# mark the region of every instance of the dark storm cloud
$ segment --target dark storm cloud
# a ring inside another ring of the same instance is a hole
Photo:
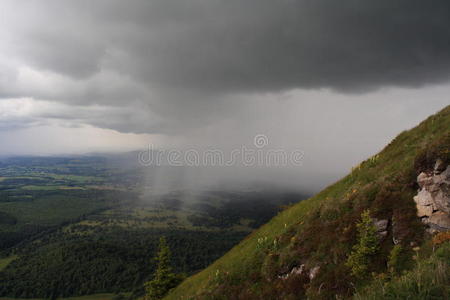
[[[138,43],[128,42],[129,52],[149,59],[149,64],[139,63],[135,71],[145,78],[170,87],[183,87],[188,89],[229,92],[242,91],[273,91],[294,88],[317,88],[328,87],[347,90],[363,90],[388,85],[414,86],[448,79],[450,67],[450,1],[440,1],[314,1],[236,1],[183,1],[176,3],[169,1],[159,2],[162,17],[166,14],[174,23],[168,23],[167,19],[154,21],[159,42],[153,43],[152,39],[139,39]]]
[[[148,124],[138,125],[135,119],[119,118],[113,121],[114,115],[103,126],[114,124],[113,128],[121,131],[174,133],[193,128],[233,116],[237,110],[247,109],[251,115],[252,109],[241,102],[249,94],[275,93],[292,89],[312,89],[329,88],[343,92],[365,92],[387,86],[413,87],[443,82],[450,78],[450,2],[446,0],[425,1],[417,0],[378,1],[344,0],[132,0],[65,1],[46,0],[40,1],[2,1],[0,24],[0,98],[26,97],[75,105],[97,105],[133,108],[142,116],[139,120],[151,119]],[[100,124],[97,117],[88,122],[95,125]]]
[[[198,88],[232,91],[237,90],[275,90],[293,88],[315,88],[326,87],[349,89],[371,88],[383,85],[416,85],[448,78],[450,63],[450,3],[446,1],[330,1],[223,1],[210,4],[205,17],[197,16],[202,20],[191,24],[182,24],[180,32],[169,34],[164,43],[154,45],[158,55],[154,66],[163,83]]]
[[[78,78],[92,75],[102,68],[108,68],[132,76],[136,80],[160,89],[183,89],[213,93],[274,91],[295,88],[317,88],[328,87],[344,90],[361,90],[387,86],[415,86],[447,80],[450,72],[450,2],[445,0],[428,1],[416,0],[345,1],[325,0],[221,0],[144,0],[136,1],[41,1],[26,5],[24,21],[20,17],[20,10],[14,14],[28,25],[18,25],[19,33],[23,34],[17,47],[25,59],[36,66]]]

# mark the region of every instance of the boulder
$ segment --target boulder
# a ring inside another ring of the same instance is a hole
[[[418,206],[426,206],[433,205],[433,199],[432,195],[428,190],[424,189],[421,189],[418,194],[413,198],[415,202],[416,202]]]
[[[427,206],[417,205],[417,216],[420,217],[428,217],[432,215],[433,211],[433,207],[431,205]]]
[[[430,184],[432,182],[432,178],[427,175],[426,173],[422,172],[418,175],[417,180],[417,182],[420,187],[421,188],[422,188],[426,185]]]
[[[450,230],[450,217],[448,214],[441,212],[437,212],[432,215],[428,220],[428,224],[432,224],[431,227],[438,230],[443,231],[445,231]]]

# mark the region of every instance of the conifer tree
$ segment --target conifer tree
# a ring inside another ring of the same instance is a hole
[[[350,267],[353,275],[357,277],[365,277],[367,274],[369,265],[373,256],[378,252],[379,248],[379,240],[377,234],[377,230],[370,216],[370,211],[366,209],[361,215],[361,221],[357,224],[358,238],[357,243],[353,246],[353,250],[349,256],[346,264]]]
[[[182,280],[182,276],[173,272],[170,264],[170,260],[171,254],[165,238],[161,237],[160,239],[158,252],[155,258],[157,264],[157,268],[155,272],[154,277],[152,280],[145,283],[146,295],[146,300],[153,300],[162,299],[167,293],[171,289],[177,286]]]

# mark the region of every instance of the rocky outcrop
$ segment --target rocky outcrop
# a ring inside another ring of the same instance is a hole
[[[293,267],[290,272],[279,275],[278,276],[279,279],[283,279],[284,280],[289,278],[290,276],[295,275],[299,275],[303,274],[305,267],[304,263],[303,265],[302,263],[301,265],[297,267]]]
[[[388,233],[387,229],[389,222],[387,219],[383,219],[379,220],[375,218],[372,218],[373,223],[377,231],[377,235],[379,236],[380,240],[388,235]]]
[[[423,172],[418,175],[417,182],[420,188],[417,195],[414,198],[417,209],[417,214],[429,227],[429,232],[443,231],[450,230],[450,165],[445,165],[443,161],[438,159],[435,164],[433,171],[428,173]]]
[[[316,277],[320,270],[320,266],[315,266],[308,271],[305,267],[305,266],[306,265],[302,264],[301,265],[297,267],[293,267],[290,272],[284,274],[278,275],[279,280],[280,279],[285,280],[294,275],[307,275],[310,281],[314,279]]]

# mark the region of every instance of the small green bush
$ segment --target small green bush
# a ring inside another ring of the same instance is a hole
[[[402,245],[398,244],[392,248],[392,249],[389,256],[387,265],[388,267],[389,272],[393,275],[398,274],[401,270],[401,255],[403,251]]]

